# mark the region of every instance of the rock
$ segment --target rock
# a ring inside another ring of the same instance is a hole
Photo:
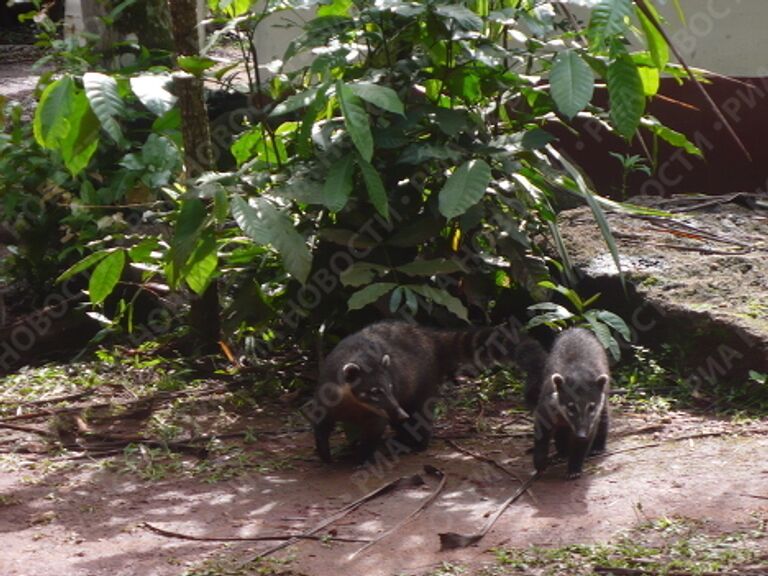
[[[768,213],[766,196],[740,194],[722,198],[696,199],[701,208],[669,217],[642,216],[612,213],[607,216],[619,250],[621,267],[627,281],[627,293],[623,290],[616,267],[589,209],[585,207],[560,213],[560,227],[580,279],[580,290],[585,298],[595,292],[603,293],[596,306],[612,309],[623,316],[641,344],[654,345],[669,343],[682,353],[692,377],[709,382],[747,378],[749,370],[768,373]],[[632,200],[635,204],[666,209],[670,204],[690,202],[690,196],[667,200],[636,198]],[[746,199],[750,201],[741,206],[734,202]]]

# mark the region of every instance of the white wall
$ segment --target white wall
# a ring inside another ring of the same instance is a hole
[[[676,13],[672,0],[655,0],[654,4],[660,9],[667,21],[666,28],[676,46],[690,65],[733,76],[768,76],[768,0],[680,0],[685,16],[685,24],[681,23]]]

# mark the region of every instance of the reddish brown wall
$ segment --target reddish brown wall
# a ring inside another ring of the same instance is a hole
[[[664,79],[661,93],[670,99],[684,103],[688,106],[655,97],[649,104],[649,111],[669,127],[684,133],[700,147],[706,158],[702,160],[665,145],[660,148],[658,169],[653,177],[637,174],[630,176],[629,194],[669,195],[683,193],[721,194],[740,191],[753,192],[768,190],[768,147],[765,143],[768,126],[768,77],[738,79],[747,85],[717,78],[704,87],[723,112],[753,158],[748,160],[711,110],[695,86],[690,81],[682,85],[671,79]],[[643,154],[636,142],[630,148],[618,138],[606,134],[596,122],[580,126],[580,136],[576,138],[562,130],[556,131],[566,152],[584,168],[600,193],[616,196],[621,184],[621,169],[618,161],[608,155],[608,151]],[[648,145],[652,146],[653,139],[644,131]]]

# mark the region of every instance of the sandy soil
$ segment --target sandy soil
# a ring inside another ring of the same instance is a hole
[[[437,533],[448,531],[470,533],[478,531],[490,513],[519,486],[519,482],[495,467],[459,451],[446,440],[436,439],[427,453],[407,456],[378,468],[357,468],[345,461],[326,466],[313,457],[310,431],[282,433],[256,444],[265,469],[215,483],[177,476],[153,481],[97,463],[67,461],[65,469],[39,455],[5,461],[0,469],[0,537],[3,547],[0,571],[4,576],[166,576],[186,574],[207,558],[224,556],[241,562],[273,546],[274,542],[199,542],[166,537],[145,529],[144,522],[175,532],[202,537],[243,537],[299,531],[311,528],[349,502],[395,478],[422,472],[425,486],[399,488],[364,505],[319,534],[362,539],[373,538],[398,523],[435,489],[438,480],[423,473],[425,463],[444,471],[447,485],[437,499],[412,521],[359,554],[362,543],[302,541],[274,554],[288,560],[285,574],[340,575],[424,574],[445,560],[476,564],[491,560],[488,551],[495,547],[558,546],[573,543],[603,542],[649,519],[677,516],[706,521],[711,530],[725,532],[743,528],[759,516],[768,519],[768,485],[768,421],[740,425],[678,413],[663,416],[617,414],[609,454],[594,460],[581,480],[565,481],[562,465],[552,468],[532,486],[533,497],[526,495],[505,512],[490,533],[474,547],[441,553]],[[497,460],[522,479],[530,474],[528,422],[519,421],[503,429],[503,434],[458,434],[455,445]],[[0,436],[0,445],[25,437],[14,432]],[[456,435],[454,429],[443,428],[441,435]],[[704,433],[712,436],[675,440]]]

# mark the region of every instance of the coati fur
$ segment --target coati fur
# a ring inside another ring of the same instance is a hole
[[[401,321],[383,321],[369,326],[343,339],[321,364],[318,383],[314,397],[301,411],[313,424],[317,453],[323,461],[331,462],[329,439],[337,422],[352,423],[359,432],[358,458],[363,462],[372,456],[383,437],[388,424],[395,431],[395,440],[409,449],[419,451],[427,448],[432,432],[433,409],[441,384],[463,369],[476,373],[494,364],[518,360],[523,367],[537,353],[544,354],[538,343],[523,333],[512,323],[495,327],[464,330],[439,330]]]
[[[547,468],[550,438],[553,438],[558,455],[567,457],[567,478],[574,479],[581,475],[584,461],[588,453],[598,453],[605,450],[609,425],[608,404],[610,377],[608,358],[601,344],[590,331],[582,328],[571,328],[560,334],[556,339],[544,365],[540,387],[526,389],[526,399],[530,401],[537,396],[534,414],[534,438],[533,461],[535,469],[540,472]]]

